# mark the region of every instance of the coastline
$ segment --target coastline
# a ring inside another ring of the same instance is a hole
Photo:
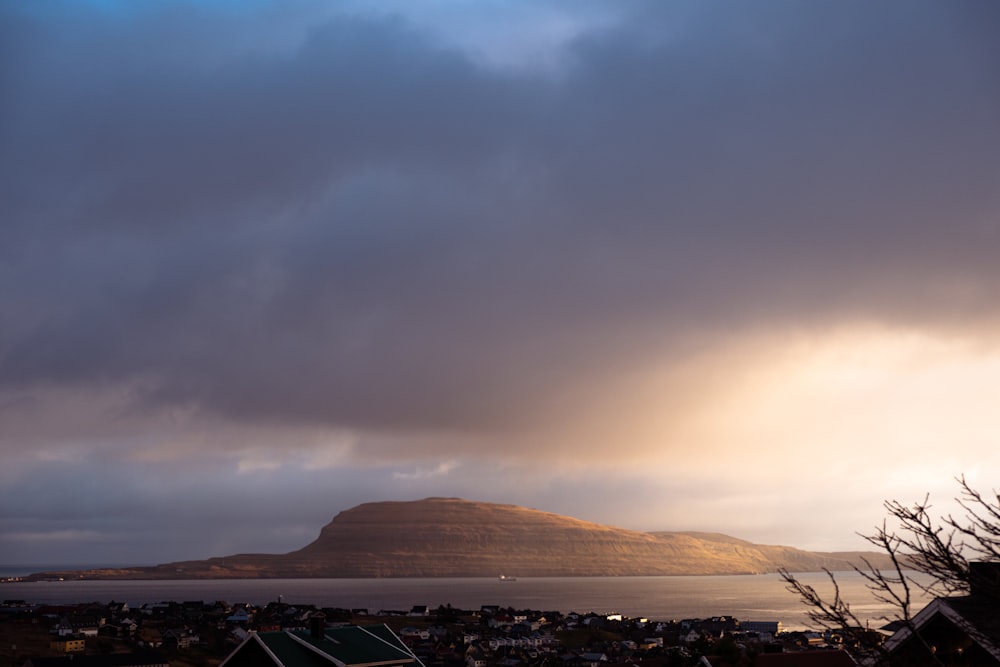
[[[644,616],[658,619],[701,618],[730,614],[742,619],[776,618],[791,627],[806,624],[806,609],[777,574],[745,575],[614,577],[517,577],[517,581],[501,582],[495,576],[476,578],[366,578],[310,579],[83,580],[12,582],[0,588],[5,599],[16,598],[44,604],[67,604],[85,600],[101,602],[124,601],[134,606],[166,600],[221,600],[261,604],[281,599],[291,602],[346,608],[363,608],[375,612],[381,609],[409,609],[415,605],[451,605],[462,608],[476,608],[485,604],[570,611],[618,612],[634,617]],[[844,572],[837,576],[844,598],[854,601],[854,609],[874,623],[889,610],[871,599],[864,582],[856,573]],[[803,580],[823,592],[829,583],[824,573],[803,573]]]

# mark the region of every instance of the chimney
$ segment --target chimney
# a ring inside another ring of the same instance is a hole
[[[996,598],[1000,597],[1000,562],[987,562],[977,561],[969,563],[969,573],[970,595],[981,597],[991,597]]]
[[[325,635],[326,617],[322,612],[315,612],[310,618],[310,638],[318,640],[323,639]]]

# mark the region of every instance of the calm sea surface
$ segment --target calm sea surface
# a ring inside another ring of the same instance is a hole
[[[742,620],[780,620],[787,629],[807,627],[805,608],[776,574],[766,575],[644,577],[522,578],[504,583],[492,578],[229,580],[17,582],[0,584],[0,599],[22,599],[34,603],[60,603],[125,601],[132,605],[169,600],[221,600],[262,604],[282,598],[285,602],[371,610],[409,610],[413,605],[424,604],[433,608],[443,604],[465,609],[478,609],[481,605],[494,604],[522,609],[608,613],[618,612],[628,616],[662,620],[730,615]],[[872,599],[857,573],[845,572],[836,574],[844,598],[862,621],[870,620],[872,628],[882,624],[879,617],[889,613],[889,607]],[[821,572],[796,575],[822,593],[831,590],[827,576]]]

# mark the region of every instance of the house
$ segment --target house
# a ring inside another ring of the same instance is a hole
[[[702,634],[694,629],[690,629],[686,634],[682,634],[680,638],[681,642],[689,644],[694,643],[698,641],[702,638]]]
[[[527,636],[538,630],[540,626],[535,622],[525,620],[515,623],[511,628],[511,632],[518,636]]]
[[[119,631],[118,635],[122,637],[129,637],[133,635],[138,626],[136,622],[128,617],[118,622]]]
[[[245,624],[250,622],[252,616],[250,610],[245,606],[237,608],[225,619],[227,623]]]
[[[996,613],[1000,605],[1000,563],[986,563],[970,562],[970,595],[936,598],[913,617],[911,624],[898,630],[884,643],[883,647],[892,665],[955,665],[1000,666],[1000,614]]]
[[[170,601],[163,601],[150,604],[145,604],[140,607],[140,612],[145,615],[150,616],[163,616],[168,615],[177,603]]]
[[[74,635],[74,629],[69,620],[64,617],[49,632],[58,636],[63,637]]]
[[[965,664],[1000,665],[1000,617],[997,612],[997,602],[984,602],[971,596],[938,598],[931,602],[914,617],[913,624],[916,632],[904,626],[885,642],[884,648],[891,654],[910,656],[911,664],[919,664],[916,655],[923,655],[929,650],[937,660],[942,660],[942,656],[950,656],[944,660]]]
[[[59,640],[50,642],[50,650],[59,653],[74,653],[83,652],[85,649],[85,640],[81,638],[66,638]]]
[[[744,621],[739,624],[739,629],[744,632],[752,632],[774,636],[780,633],[782,629],[782,623],[779,621]]]
[[[424,667],[420,661],[386,625],[325,627],[325,618],[320,614],[311,619],[310,630],[257,633],[253,633],[222,662],[221,667]]]
[[[582,664],[592,667],[598,667],[599,664],[608,662],[608,657],[605,653],[591,652],[585,652],[580,655]]]
[[[486,667],[487,663],[486,657],[482,651],[478,649],[471,649],[466,653],[465,660],[466,667]]]
[[[974,596],[936,598],[913,617],[913,629],[905,627],[893,634],[882,647],[892,658],[893,664],[930,665],[970,664],[988,666],[1000,666],[1000,618],[997,614],[997,603],[975,599]]]
[[[251,632],[241,627],[236,627],[230,631],[229,636],[234,641],[241,643],[247,640],[251,636]]]
[[[137,629],[133,636],[137,644],[137,645],[150,648],[158,648],[160,644],[161,633],[153,628],[145,628]]]
[[[691,627],[698,629],[704,636],[716,638],[720,638],[727,634],[735,633],[740,626],[736,618],[729,616],[718,616],[713,618],[693,622]]]
[[[417,639],[426,641],[426,640],[430,639],[430,631],[426,629],[409,626],[400,629],[399,634],[400,637],[406,639],[411,639],[415,640]]]
[[[164,649],[173,650],[181,650],[190,648],[193,645],[197,645],[200,641],[200,637],[192,632],[182,629],[166,629],[161,632],[160,644]]]

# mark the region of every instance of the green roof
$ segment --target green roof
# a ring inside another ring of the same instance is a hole
[[[262,667],[262,659],[279,667],[356,667],[408,665],[423,667],[411,652],[386,625],[370,626],[348,626],[324,628],[322,638],[313,638],[308,631],[265,632],[252,635],[224,661],[225,667]]]

